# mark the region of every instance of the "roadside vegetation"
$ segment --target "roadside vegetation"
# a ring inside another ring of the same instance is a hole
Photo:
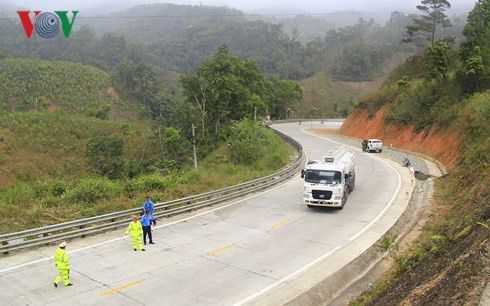
[[[389,274],[377,282],[373,289],[365,292],[350,304],[355,305],[404,304],[416,303],[427,304],[478,304],[481,293],[490,277],[488,250],[490,210],[490,138],[490,44],[490,1],[480,0],[469,15],[464,31],[465,39],[458,48],[452,39],[433,40],[423,54],[411,58],[392,73],[377,95],[362,102],[357,111],[367,111],[373,115],[383,107],[386,111],[384,117],[385,125],[396,125],[402,129],[407,126],[413,127],[414,131],[451,130],[457,131],[462,140],[459,159],[446,176],[437,181],[433,207],[434,211],[426,225],[423,233],[409,251],[401,253],[396,251],[392,254],[395,263]]]
[[[9,232],[91,216],[139,206],[146,196],[150,196],[156,201],[164,201],[235,184],[272,173],[288,163],[293,152],[292,148],[277,135],[263,126],[261,121],[268,114],[279,114],[297,105],[302,97],[302,91],[296,82],[265,74],[255,62],[244,60],[230,53],[227,47],[223,44],[211,58],[203,62],[194,72],[180,77],[180,92],[167,85],[165,76],[156,72],[148,65],[124,60],[109,73],[95,67],[78,63],[7,57],[0,61],[0,221],[0,231]],[[192,168],[192,141],[197,142],[199,166],[197,171]],[[191,137],[191,124],[196,125],[196,138]]]
[[[97,119],[46,113],[12,113],[1,115],[1,130],[6,131],[0,144],[0,166],[3,171],[13,171],[12,181],[4,183],[0,190],[0,231],[9,232],[86,217],[139,206],[148,195],[157,201],[165,201],[231,185],[269,174],[288,163],[293,149],[273,132],[252,121],[246,121],[232,125],[226,137],[231,145],[227,143],[218,144],[200,163],[197,171],[192,170],[188,141],[180,137],[177,130],[170,128],[162,131],[164,151],[160,151],[162,144],[157,140],[151,123],[126,123],[102,121]],[[98,150],[92,150],[86,147],[93,143],[98,143]]]

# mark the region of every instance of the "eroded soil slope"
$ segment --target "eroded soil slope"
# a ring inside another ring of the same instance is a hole
[[[386,146],[392,146],[429,155],[439,160],[447,166],[453,165],[459,158],[459,154],[461,147],[461,137],[457,131],[440,131],[432,130],[428,132],[414,132],[414,125],[406,125],[402,126],[396,125],[388,125],[384,123],[383,116],[387,106],[386,106],[377,111],[373,117],[369,118],[368,113],[363,110],[358,110],[349,116],[340,130],[341,133],[348,136],[358,138],[378,138],[382,140]]]
[[[388,145],[426,154],[442,161],[449,169],[450,175],[439,179],[434,197],[437,209],[432,213],[421,239],[415,242],[408,253],[396,253],[392,273],[395,277],[386,276],[378,285],[379,292],[361,304],[376,305],[478,305],[483,291],[490,278],[489,228],[490,209],[488,203],[489,196],[488,175],[473,175],[464,171],[465,167],[460,164],[460,153],[464,152],[462,134],[457,131],[441,131],[431,130],[427,133],[414,131],[413,125],[400,126],[383,123],[383,115],[387,105],[370,118],[364,110],[358,110],[348,117],[341,129],[342,134],[358,138],[378,138]]]

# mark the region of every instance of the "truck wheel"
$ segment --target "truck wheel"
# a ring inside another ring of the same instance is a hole
[[[341,204],[341,206],[336,208],[339,210],[342,210],[343,209],[345,204],[347,200],[347,193],[344,193]]]
[[[380,152],[378,153],[382,153],[382,149],[378,151]]]

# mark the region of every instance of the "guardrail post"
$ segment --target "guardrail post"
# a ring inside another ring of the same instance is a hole
[[[2,246],[5,246],[9,244],[8,241],[3,241],[2,244]],[[8,255],[10,253],[7,251],[2,253],[5,255]]]
[[[49,233],[43,233],[42,235],[43,239],[44,237],[48,237],[49,235]],[[47,243],[43,245],[47,246],[50,245],[48,244],[50,243]],[[34,237],[34,240],[38,238],[38,237],[37,235],[35,239]]]
[[[81,229],[85,228],[85,225],[81,225],[80,227],[79,225],[79,229]],[[84,238],[86,237],[86,235],[82,235],[79,237]]]

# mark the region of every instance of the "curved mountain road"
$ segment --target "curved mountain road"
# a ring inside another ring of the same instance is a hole
[[[343,210],[318,208],[312,209],[302,203],[302,180],[298,176],[279,186],[256,195],[221,206],[178,217],[173,221],[167,220],[161,221],[153,232],[156,245],[147,246],[147,252],[135,252],[131,249],[129,240],[120,238],[121,232],[110,234],[101,242],[92,242],[93,237],[83,238],[84,248],[75,249],[76,242],[69,244],[68,249],[71,254],[71,278],[75,286],[54,288],[52,284],[56,272],[52,262],[45,254],[51,254],[55,247],[43,248],[30,258],[17,254],[0,259],[0,300],[6,305],[192,305],[227,305],[247,303],[288,281],[321,261],[328,261],[330,256],[343,248],[369,229],[386,211],[399,191],[402,181],[397,170],[375,155],[359,152],[357,156],[356,173],[356,185]],[[273,126],[299,141],[310,159],[319,159],[329,149],[337,144],[303,132],[297,123],[286,123]],[[334,127],[335,123],[325,123]]]

